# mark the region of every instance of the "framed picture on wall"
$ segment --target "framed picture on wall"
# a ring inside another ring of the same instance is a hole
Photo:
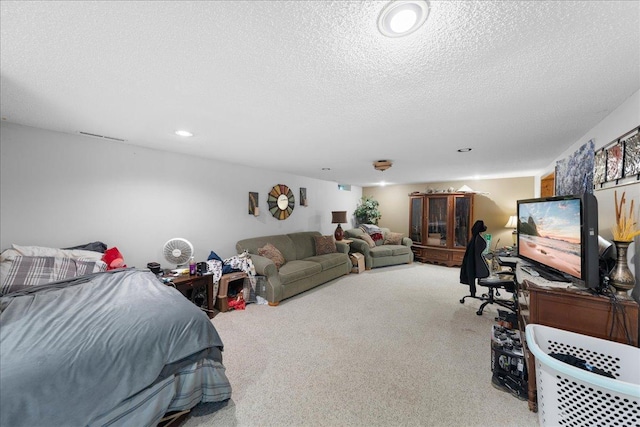
[[[637,133],[624,141],[624,176],[628,177],[640,174],[640,134]]]
[[[593,180],[595,185],[600,185],[606,181],[606,150],[600,150],[595,154],[594,161],[594,176]]]
[[[307,189],[305,188],[300,188],[300,205],[303,206],[308,206],[307,193]]]
[[[259,196],[257,192],[249,192],[248,207],[248,213],[251,215],[258,216],[259,214],[259,205],[258,207],[259,201]]]
[[[607,149],[607,156],[606,181],[614,181],[623,177],[623,148],[621,143],[618,143]]]
[[[580,194],[593,192],[594,156],[594,140],[590,140],[569,156],[556,162],[555,194],[559,196]]]

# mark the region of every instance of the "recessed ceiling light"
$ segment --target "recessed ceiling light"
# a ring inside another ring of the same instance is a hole
[[[429,12],[429,3],[425,0],[396,0],[391,2],[382,10],[378,19],[378,28],[383,35],[390,37],[400,37],[410,34],[418,29],[427,19]]]
[[[472,148],[463,148],[456,150],[461,153],[464,153],[472,151]]]
[[[190,132],[185,130],[178,130],[174,132],[176,133],[175,134],[179,136],[186,137],[190,137],[194,135]]]
[[[324,171],[328,171],[332,169],[328,167],[327,167],[323,167],[322,170]]]

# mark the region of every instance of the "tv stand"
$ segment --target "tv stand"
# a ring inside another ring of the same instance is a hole
[[[526,266],[538,273],[540,277],[552,282],[559,282],[570,283],[571,281],[570,279],[560,274],[552,272],[542,267],[531,265]]]
[[[518,321],[528,373],[528,398],[530,410],[537,411],[537,394],[535,364],[534,356],[528,350],[524,333],[526,325],[530,323],[540,324],[581,334],[632,345],[638,348],[639,338],[639,306],[634,300],[620,300],[615,311],[609,298],[602,295],[595,295],[585,290],[569,287],[565,284],[555,284],[522,273],[517,267],[516,274],[518,281]],[[629,334],[631,342],[626,341]],[[624,314],[620,308],[624,309]]]

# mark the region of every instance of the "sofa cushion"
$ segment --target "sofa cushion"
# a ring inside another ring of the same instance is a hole
[[[345,235],[345,237],[350,238],[361,238],[362,235],[365,234],[363,230],[359,228],[355,228],[353,229],[348,229],[344,231]]]
[[[270,243],[268,243],[262,247],[258,249],[258,255],[265,257],[273,261],[276,266],[278,270],[286,263],[285,259],[281,252],[273,245]]]
[[[376,247],[376,243],[373,240],[368,234],[364,233],[358,237],[360,238],[360,239],[365,241],[368,245],[371,249],[372,248]]]
[[[321,236],[322,234],[318,232],[313,231],[309,232],[299,232],[287,234],[287,235],[292,242],[294,247],[295,253],[295,258],[292,259],[302,260],[312,256],[316,255],[316,252],[314,236]]]
[[[384,244],[387,245],[398,245],[402,244],[403,233],[390,232],[386,232],[388,233],[385,233]]]
[[[285,285],[301,279],[303,279],[319,273],[322,271],[322,267],[320,263],[304,260],[292,260],[283,265],[279,272],[282,284]]]
[[[314,236],[315,244],[315,255],[321,255],[328,254],[337,252],[336,244],[334,236],[329,235],[327,236]]]
[[[323,271],[331,269],[344,263],[346,254],[336,252],[336,253],[320,255],[304,259],[306,261],[310,261],[318,263],[321,265]]]
[[[399,255],[403,255],[411,253],[411,248],[407,246],[401,245],[387,245],[392,251],[392,255],[394,256]]]
[[[370,253],[371,256],[375,258],[375,257],[392,256],[393,254],[393,246],[389,245],[384,245],[380,246],[377,246],[373,248],[371,248]]]

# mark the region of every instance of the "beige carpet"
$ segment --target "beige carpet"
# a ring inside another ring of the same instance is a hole
[[[497,310],[489,307],[481,317],[474,314],[480,302],[474,299],[460,305],[459,300],[469,289],[458,282],[459,269],[415,263],[410,265],[381,268],[359,274],[351,274],[284,301],[278,307],[250,304],[246,310],[221,313],[212,320],[225,343],[224,362],[233,390],[232,398],[224,404],[200,404],[183,426],[538,426],[537,414],[529,412],[527,403],[491,386],[490,336]]]

